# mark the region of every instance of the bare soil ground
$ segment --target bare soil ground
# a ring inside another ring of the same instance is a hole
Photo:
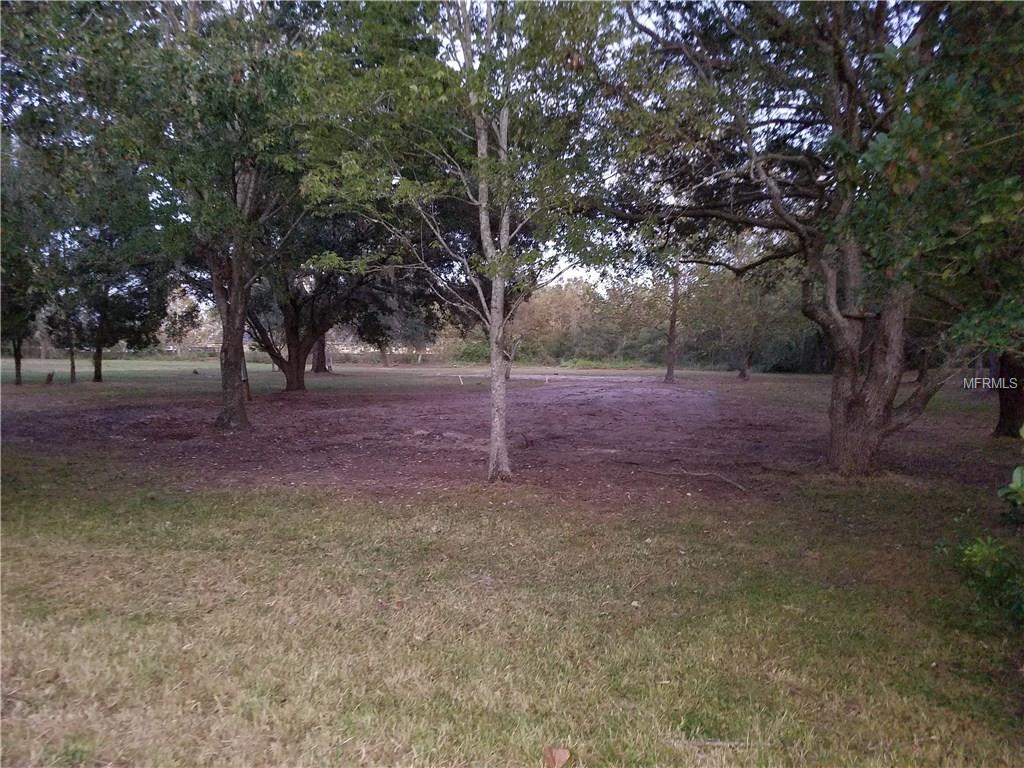
[[[488,393],[483,371],[468,369],[343,367],[338,374],[311,378],[311,392],[279,393],[280,374],[257,370],[253,375],[256,397],[250,405],[251,433],[225,433],[211,427],[218,409],[215,372],[207,365],[194,374],[180,367],[168,378],[142,387],[124,381],[4,390],[3,443],[59,455],[88,454],[123,460],[146,474],[154,473],[193,488],[222,484],[318,485],[389,494],[481,479],[486,466]],[[744,383],[725,373],[684,372],[675,384],[663,384],[658,371],[570,373],[528,368],[514,377],[509,396],[510,437],[517,480],[593,501],[686,492],[719,495],[743,493],[742,488],[772,495],[807,473],[820,473],[826,445],[828,377],[759,375]],[[917,424],[890,440],[878,462],[887,472],[989,485],[1001,483],[1020,454],[1012,443],[990,439],[995,402],[950,386]]]

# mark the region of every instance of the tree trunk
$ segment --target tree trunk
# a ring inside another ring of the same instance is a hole
[[[927,349],[922,349],[918,355],[917,375],[915,379],[915,383],[921,383],[926,379],[929,368],[929,354]]]
[[[741,365],[738,376],[739,380],[747,380],[749,377],[749,369],[752,363],[753,353],[748,352],[743,355],[741,362]]]
[[[242,374],[244,351],[242,333],[235,331],[229,321],[224,329],[219,358],[221,374],[222,398],[222,409],[215,422],[216,426],[223,428],[249,428],[249,423],[244,405],[245,392]]]
[[[250,284],[251,262],[238,248],[233,255],[225,254],[219,255],[203,244],[212,279],[214,296],[221,322],[222,336],[219,358],[221,374],[222,400],[222,409],[215,422],[216,427],[228,429],[247,429],[250,425],[245,408],[245,386],[242,379],[244,355],[244,334]]]
[[[93,382],[100,383],[103,381],[102,372],[103,350],[102,345],[97,345],[94,350],[92,359],[93,365]]]
[[[281,367],[282,371],[285,375],[286,381],[285,391],[306,391],[304,380],[305,374],[305,359],[300,361],[298,357],[294,358],[290,357]]]
[[[22,385],[22,341],[19,337],[12,340],[12,347],[15,369],[15,385]]]
[[[387,345],[383,345],[378,346],[381,362],[384,367],[389,367],[388,349]]]
[[[322,373],[328,373],[329,369],[327,364],[326,343],[326,334],[322,334],[315,342],[312,352],[312,363],[311,372],[315,374]]]
[[[69,383],[76,383],[77,379],[75,350],[73,345],[69,349]]]
[[[496,480],[507,481],[511,480],[511,467],[509,457],[506,422],[507,405],[506,390],[506,366],[503,341],[505,320],[504,313],[505,278],[498,276],[492,280],[490,307],[489,329],[491,393],[491,424],[489,448],[488,480]]]
[[[306,364],[309,353],[309,346],[303,344],[297,328],[286,330],[286,341],[288,356],[287,360],[282,359],[277,362],[285,375],[286,381],[285,391],[306,391],[304,380]]]
[[[999,359],[998,371],[1002,386],[997,390],[999,405],[998,420],[993,435],[999,437],[1024,438],[1022,431],[1024,427],[1024,356],[1004,352]]]
[[[855,242],[846,241],[837,248],[834,263],[820,257],[812,261],[821,273],[824,298],[816,300],[811,282],[804,282],[804,313],[822,328],[835,352],[831,399],[829,407],[830,433],[828,460],[833,469],[844,475],[863,475],[870,471],[881,444],[888,435],[912,423],[949,376],[952,360],[939,372],[930,372],[906,399],[897,405],[896,400],[904,368],[905,347],[904,330],[914,291],[909,285],[894,285],[883,299],[878,313],[867,311],[862,305],[861,251]]]
[[[664,383],[674,383],[674,374],[678,350],[677,332],[680,285],[680,276],[678,268],[672,275],[669,323],[666,345],[665,357],[666,371]]]

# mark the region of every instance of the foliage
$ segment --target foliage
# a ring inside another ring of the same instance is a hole
[[[1010,483],[998,491],[999,496],[1005,500],[1009,506],[1009,510],[1004,510],[1003,517],[1008,523],[1018,526],[1024,525],[1024,465],[1016,467],[1012,475]]]
[[[1016,625],[1024,625],[1024,559],[1003,543],[987,536],[976,538],[959,546],[955,552],[957,568],[969,586],[976,591],[981,602],[1002,612]]]

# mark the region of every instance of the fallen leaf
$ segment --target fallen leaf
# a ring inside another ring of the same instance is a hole
[[[568,761],[570,757],[570,751],[564,747],[546,746],[543,751],[543,759],[545,768],[562,768]]]

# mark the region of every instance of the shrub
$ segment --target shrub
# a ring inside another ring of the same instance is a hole
[[[1007,614],[1008,618],[1016,625],[1024,625],[1024,559],[1010,550],[1005,544],[990,537],[978,537],[957,548],[955,564],[969,586],[973,588],[982,602]]]
[[[1015,467],[1009,484],[998,491],[999,496],[1008,502],[1009,508],[1002,513],[1004,521],[1015,526],[1024,526],[1024,465]]]

